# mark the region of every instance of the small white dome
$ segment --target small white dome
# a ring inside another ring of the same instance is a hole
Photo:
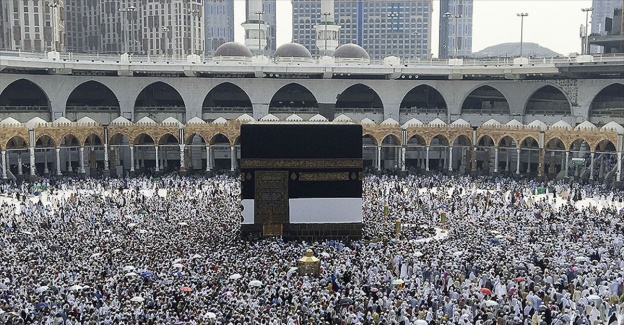
[[[187,121],[187,124],[206,124],[206,122],[200,118],[198,117],[194,117]]]
[[[352,120],[351,118],[343,114],[340,114],[340,115],[334,118],[333,122],[343,123],[346,122],[351,122]]]
[[[438,118],[435,118],[435,119],[428,123],[428,125],[433,126],[443,126],[448,125],[445,122]]]
[[[168,117],[162,121],[162,124],[177,124],[178,127],[182,128],[184,125],[178,120],[173,117]]]
[[[255,122],[255,119],[251,116],[247,114],[244,114],[235,119],[238,121],[245,122]]]
[[[127,119],[121,116],[119,116],[110,122],[111,125],[118,125],[131,124],[131,122]]]
[[[48,124],[48,122],[39,117],[35,117],[30,120],[26,122],[26,126],[31,130],[38,126],[40,124]]]
[[[603,126],[601,129],[603,131],[615,131],[619,134],[624,134],[624,127],[621,125],[613,121],[611,121]]]
[[[311,122],[329,122],[329,120],[323,116],[319,114],[317,114],[315,115],[308,120]]]
[[[420,126],[424,125],[421,121],[415,118],[413,118],[411,119],[405,123],[402,127],[404,129],[415,126]]]
[[[382,122],[381,121],[381,125],[399,125],[399,123],[395,120],[391,118],[389,118],[387,119]]]
[[[100,124],[96,122],[96,121],[89,117],[86,116],[81,118],[75,123],[80,124]]]
[[[566,122],[562,120],[560,120],[552,125],[551,128],[560,128],[564,129],[571,130],[573,129],[571,125]]]
[[[533,121],[526,126],[535,127],[536,127],[540,129],[540,131],[546,131],[548,127],[545,123],[539,120],[535,120]]]
[[[500,126],[501,124],[500,122],[494,119],[490,119],[482,124],[482,126]]]
[[[211,123],[214,124],[227,124],[227,120],[225,119],[226,118],[220,117],[216,119]]]
[[[303,118],[295,114],[291,114],[293,115],[288,116],[285,120],[289,122],[303,122]]]
[[[279,118],[272,114],[268,114],[260,119],[261,122],[279,122]]]
[[[524,125],[522,123],[515,119],[513,119],[507,123],[506,124],[507,126],[518,127],[523,127]]]
[[[73,123],[72,121],[64,117],[60,117],[51,123],[54,125],[61,124],[68,124]]]
[[[471,124],[463,119],[461,118],[451,123],[451,125],[456,126],[462,126],[471,127]]]
[[[158,124],[155,121],[150,118],[146,116],[140,119],[135,123],[137,124]]]
[[[368,118],[364,118],[360,123],[363,125],[372,125],[377,124],[374,121]]]
[[[0,125],[17,125],[21,124],[20,122],[15,119],[11,117],[8,117],[0,121]]]
[[[575,127],[574,130],[597,130],[598,128],[592,123],[588,121],[584,121]]]

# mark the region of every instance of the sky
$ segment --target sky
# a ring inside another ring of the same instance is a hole
[[[473,0],[473,53],[490,46],[502,43],[520,41],[520,18],[516,13],[529,13],[524,19],[524,42],[536,43],[564,55],[581,51],[581,40],[579,36],[580,27],[585,24],[585,13],[580,9],[591,7],[592,0]],[[277,46],[290,42],[292,38],[292,6],[290,0],[277,0]],[[240,24],[245,20],[245,0],[235,0],[235,41],[244,43],[244,31]],[[433,0],[432,53],[437,56],[438,43],[439,11],[439,0]]]

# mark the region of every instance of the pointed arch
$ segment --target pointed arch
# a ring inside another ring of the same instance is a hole
[[[32,81],[25,79],[19,79],[8,85],[0,94],[0,120],[9,117],[20,116],[20,120],[29,120],[34,117],[42,117],[44,120],[51,121],[51,107],[49,97],[39,85]]]
[[[563,115],[567,116],[571,115],[571,105],[565,94],[559,89],[551,85],[546,85],[536,90],[528,99],[525,105],[525,115]]]
[[[297,83],[290,83],[280,88],[273,96],[269,105],[269,113],[274,115],[279,114],[302,114],[300,113],[317,114],[319,112],[317,99],[309,89]]]
[[[483,135],[478,139],[477,144],[478,147],[494,147],[496,142],[494,140],[492,137],[486,134],[487,135]]]
[[[606,124],[610,121],[614,121],[620,123],[620,124],[624,122],[624,84],[620,83],[614,83],[602,89],[593,99],[590,105],[588,119],[591,122],[598,125]]]
[[[120,109],[119,100],[112,90],[105,85],[99,82],[91,80],[83,83],[76,87],[70,94],[66,103],[66,117],[71,120],[75,121],[83,117],[87,116],[102,124],[107,124],[120,115]]]
[[[223,82],[211,89],[204,99],[202,106],[202,111],[204,118],[208,118],[216,113],[235,113],[236,115],[249,114],[253,114],[253,105],[247,93],[241,87],[229,82]]]
[[[401,114],[416,114],[429,113],[441,115],[447,115],[447,105],[445,99],[438,90],[428,85],[423,84],[411,89],[403,98],[399,109]]]
[[[356,84],[347,88],[341,93],[337,97],[336,105],[337,113],[363,112],[378,113],[383,113],[383,103],[380,97],[376,91],[370,87],[363,84]]]
[[[181,121],[186,120],[186,110],[184,101],[181,95],[173,86],[161,81],[157,81],[147,86],[140,92],[135,101],[135,121],[144,117],[148,117],[158,122],[168,117],[173,117]]]
[[[510,109],[509,104],[505,96],[497,89],[492,86],[484,85],[473,90],[463,101],[461,112],[463,114],[475,114],[488,115],[497,114],[506,115],[510,114]]]

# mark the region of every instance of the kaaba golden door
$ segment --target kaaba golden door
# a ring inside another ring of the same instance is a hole
[[[283,232],[283,224],[289,223],[289,208],[288,185],[288,171],[256,171],[255,176],[255,222],[263,225],[263,236],[281,236]]]

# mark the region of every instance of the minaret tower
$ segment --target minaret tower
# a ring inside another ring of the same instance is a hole
[[[334,12],[334,0],[321,0],[321,6],[320,19],[319,23],[315,25],[316,31],[316,45],[321,56],[328,56],[332,55],[339,44],[339,31],[341,27],[335,23]]]
[[[267,39],[266,34],[268,26],[264,20],[263,4],[262,0],[246,0],[247,16],[247,20],[242,25],[245,31],[245,44],[251,52],[260,56],[265,54],[267,43]]]

